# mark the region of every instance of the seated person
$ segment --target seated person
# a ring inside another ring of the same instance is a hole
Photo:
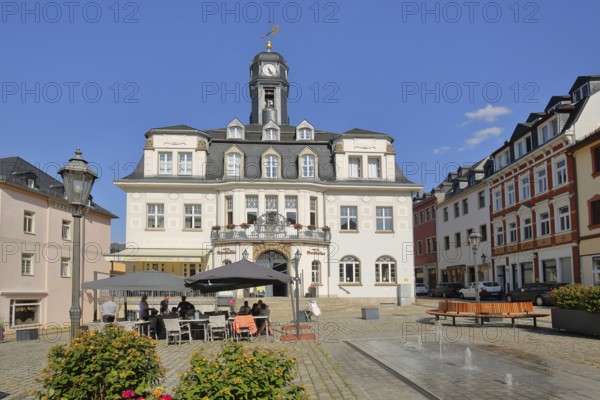
[[[248,301],[244,301],[244,305],[239,308],[238,314],[245,315],[250,314],[251,310],[251,309],[248,304]]]
[[[257,319],[257,327],[258,329],[257,336],[260,336],[264,331],[267,325],[268,319],[269,321],[270,311],[266,305],[267,304],[261,303],[260,308],[259,316],[265,316],[268,318],[264,319]],[[269,334],[271,335],[273,334],[270,325],[269,326]]]
[[[166,315],[165,314],[164,318],[179,318],[178,308],[174,306],[175,307],[172,307],[170,312]]]
[[[192,316],[195,309],[195,306],[186,300],[186,296],[182,296],[182,300],[178,305],[177,309],[178,307],[179,314],[181,318],[185,318],[189,315],[189,311],[192,311]]]
[[[254,303],[251,310],[251,314],[254,316],[258,316],[260,313],[260,307],[258,303]]]

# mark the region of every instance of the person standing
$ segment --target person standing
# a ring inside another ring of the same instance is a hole
[[[165,296],[163,300],[161,301],[160,306],[160,314],[164,315],[168,313],[169,311],[169,300],[170,300],[169,296]]]
[[[147,295],[142,295],[141,300],[139,304],[139,318],[145,321],[149,321],[149,307],[147,301]]]
[[[102,319],[103,322],[108,323],[114,322],[118,315],[119,309],[119,305],[114,302],[114,297],[110,296],[108,301],[106,301],[101,305]]]

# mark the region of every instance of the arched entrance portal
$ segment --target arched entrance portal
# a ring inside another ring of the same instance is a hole
[[[286,257],[280,253],[275,251],[267,251],[259,256],[256,260],[256,263],[262,266],[287,274],[287,269],[288,261]],[[273,296],[278,296],[287,297],[288,293],[288,284],[280,284],[270,285],[266,287],[266,296],[270,297]]]

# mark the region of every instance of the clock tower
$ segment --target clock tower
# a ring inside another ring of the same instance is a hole
[[[267,41],[267,51],[257,54],[252,61],[250,68],[250,94],[252,101],[252,111],[250,117],[250,123],[263,125],[267,123],[271,120],[278,125],[285,125],[289,124],[288,110],[288,96],[289,92],[288,71],[288,67],[283,57],[279,54],[275,52],[271,52],[271,42]]]

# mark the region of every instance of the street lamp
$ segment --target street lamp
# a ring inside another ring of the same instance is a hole
[[[81,219],[84,213],[84,209],[88,206],[88,201],[92,187],[98,176],[90,169],[87,162],[82,157],[82,153],[78,147],[75,152],[75,157],[69,160],[69,163],[58,171],[62,178],[65,192],[65,196],[70,205],[74,208],[72,215],[74,219],[73,250],[72,273],[72,299],[70,311],[71,328],[70,335],[71,342],[76,337],[80,327],[81,312],[80,301],[80,232]]]
[[[300,280],[298,270],[298,265],[302,254],[298,248],[293,259],[293,263],[295,272],[295,278],[294,278],[296,286],[295,289],[295,300],[296,316],[295,320],[297,341],[300,337],[300,324],[299,320],[300,316],[299,303],[299,282]]]
[[[475,276],[476,292],[475,296],[476,303],[479,303],[480,299],[479,286],[479,282],[477,266],[477,251],[481,241],[482,236],[475,230],[470,234],[469,238],[469,242],[473,252],[474,268]]]

